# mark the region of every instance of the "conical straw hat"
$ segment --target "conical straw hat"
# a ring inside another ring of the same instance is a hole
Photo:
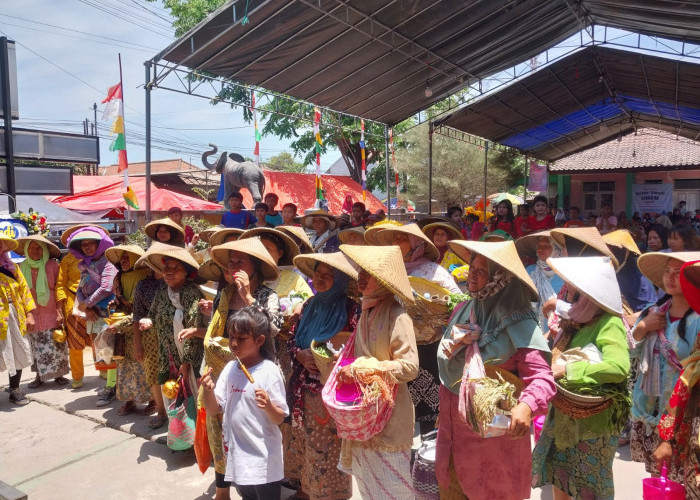
[[[224,278],[224,274],[223,271],[219,265],[213,259],[209,259],[200,265],[198,272],[199,277],[207,281],[221,282]]]
[[[0,233],[0,242],[3,242],[6,247],[2,249],[6,252],[11,251],[15,251],[18,247],[18,242],[14,239],[1,232]]]
[[[393,245],[393,238],[395,233],[401,233],[417,237],[425,242],[425,249],[424,256],[428,259],[434,262],[438,260],[440,254],[437,248],[432,242],[421,230],[417,224],[412,223],[406,225],[396,226],[391,224],[387,225],[372,226],[365,231],[365,239],[369,245],[373,245],[386,246]]]
[[[666,265],[669,259],[675,259],[684,263],[700,260],[700,252],[696,251],[694,252],[675,252],[671,253],[655,252],[645,253],[639,257],[637,263],[640,270],[654,285],[666,292],[663,282],[663,277]]]
[[[615,270],[609,257],[567,257],[549,258],[546,262],[563,280],[574,287],[603,309],[617,316],[621,316],[623,312],[621,294],[617,280]]]
[[[59,247],[49,240],[43,236],[38,234],[28,236],[19,238],[17,240],[18,247],[14,251],[19,255],[24,256],[24,248],[26,242],[35,241],[46,244],[49,254],[51,258],[60,258],[61,254]]]
[[[529,276],[518,255],[515,244],[512,240],[491,242],[479,241],[471,241],[457,240],[448,242],[448,247],[467,263],[471,262],[471,253],[475,253],[484,257],[494,264],[510,272],[526,286],[532,301],[538,301],[539,298],[536,287]]]
[[[160,271],[152,266],[148,260],[148,256],[152,253],[161,250],[166,250],[172,246],[167,244],[166,244],[155,241],[153,241],[150,246],[142,256],[138,259],[134,265],[135,269],[145,268],[149,268],[155,272],[160,273]]]
[[[145,255],[145,251],[138,245],[119,245],[110,248],[105,251],[105,255],[110,262],[115,265],[119,264],[123,252],[127,252],[133,256],[130,260],[132,261],[132,265],[134,268],[139,259]]]
[[[351,261],[374,277],[383,286],[399,297],[405,304],[410,305],[414,304],[413,292],[406,272],[401,253],[399,248],[395,246],[384,248],[373,246],[340,245],[340,249]]]
[[[211,235],[215,233],[216,231],[227,228],[227,227],[220,224],[219,225],[215,225],[203,230],[198,233],[200,237],[201,241],[208,243],[210,240]]]
[[[566,249],[566,243],[568,239],[577,240],[585,245],[584,250],[587,248],[594,250],[598,255],[610,257],[615,267],[619,268],[619,262],[606,244],[597,228],[593,227],[579,227],[577,228],[560,228],[552,229],[550,235],[559,246]],[[578,257],[582,255],[567,255],[570,257]]]
[[[684,264],[681,269],[680,283],[684,295],[690,306],[695,312],[700,314],[700,261],[695,261]]]
[[[70,227],[64,230],[60,237],[60,240],[64,247],[68,247],[68,240],[71,235],[76,231],[80,229],[93,226],[92,224],[79,224]]]
[[[185,233],[183,228],[169,218],[164,218],[153,221],[146,225],[144,230],[147,236],[153,241],[157,241],[156,234],[158,227],[162,225],[170,229],[171,239],[167,244],[176,245],[184,243],[185,239]]]
[[[294,258],[294,264],[297,269],[310,279],[313,277],[315,268],[318,263],[324,263],[344,273],[354,280],[357,280],[358,273],[353,264],[342,252],[333,252],[331,253],[324,253],[301,255]]]
[[[286,233],[292,237],[295,241],[299,247],[302,254],[314,253],[313,248],[308,235],[305,230],[301,227],[297,226],[292,226],[282,225],[280,226],[276,226],[276,229]]]
[[[637,255],[642,255],[634,239],[629,231],[625,229],[619,229],[602,236],[603,241],[608,245],[627,250]]]
[[[229,252],[233,250],[246,254],[261,261],[261,271],[265,280],[276,280],[279,276],[279,271],[274,261],[267,250],[262,243],[259,238],[250,238],[225,243],[213,247],[210,252],[213,258],[222,269],[228,269],[228,264]]]
[[[236,237],[234,241],[238,239],[245,231],[245,230],[237,228],[222,228],[215,231],[210,235],[208,239],[210,247],[214,247],[223,243],[229,235],[235,235]]]
[[[246,231],[240,236],[239,240],[247,239],[253,237],[260,237],[265,234],[269,235],[282,241],[284,248],[283,253],[278,262],[277,266],[291,266],[295,257],[300,253],[299,247],[293,239],[287,234],[274,228],[260,227],[256,227]]]
[[[324,210],[318,209],[305,214],[301,219],[300,222],[302,226],[311,229],[312,225],[313,218],[318,218],[318,217],[326,219],[329,223],[329,230],[332,231],[338,226],[338,222],[336,218]]]
[[[537,244],[540,237],[549,237],[551,241],[550,230],[545,230],[538,232],[529,234],[515,240],[516,250],[521,257],[537,257]]]
[[[163,272],[164,264],[163,259],[167,258],[177,260],[191,267],[195,270],[199,270],[199,264],[190,253],[184,248],[178,246],[166,244],[161,244],[156,247],[152,246],[144,256],[151,267],[161,273]]]
[[[351,234],[358,234],[362,236],[364,241],[365,228],[362,226],[358,226],[346,229],[339,232],[338,237],[341,244],[348,244]]]
[[[456,225],[451,222],[447,221],[442,221],[438,222],[434,222],[424,226],[422,229],[423,232],[432,242],[435,231],[439,228],[445,230],[451,237],[451,239],[464,239],[459,229]]]

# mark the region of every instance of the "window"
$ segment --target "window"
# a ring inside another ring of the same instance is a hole
[[[676,179],[674,182],[674,189],[679,190],[677,189],[686,190],[700,190],[700,179]]]
[[[582,182],[582,190],[584,194],[584,205],[583,209],[587,211],[599,212],[604,204],[609,204],[614,207],[615,181],[603,181],[599,182]]]

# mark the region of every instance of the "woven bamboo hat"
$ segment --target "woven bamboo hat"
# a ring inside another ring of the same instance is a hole
[[[4,233],[0,232],[0,242],[1,242],[8,247],[3,249],[4,252],[12,251],[16,250],[18,246],[18,242],[14,239],[9,236],[5,235]]]
[[[383,286],[399,297],[405,304],[410,305],[414,304],[413,292],[406,272],[401,253],[399,247],[391,246],[387,248],[381,248],[374,246],[341,245],[340,249],[351,261],[374,277]]]
[[[262,243],[259,238],[249,238],[240,240],[227,242],[216,246],[211,249],[211,254],[214,261],[223,269],[228,269],[228,264],[229,252],[233,250],[243,253],[260,261],[261,265],[261,271],[265,280],[276,280],[279,276],[279,271],[274,261],[267,250]]]
[[[175,245],[183,244],[185,240],[185,233],[183,228],[169,218],[165,217],[151,222],[145,226],[145,233],[152,241],[158,241],[156,237],[157,229],[161,226],[166,226],[172,236],[168,244]]]
[[[310,279],[312,278],[317,264],[322,263],[326,264],[333,268],[342,272],[355,281],[358,277],[358,273],[353,264],[342,252],[333,252],[331,253],[324,253],[303,255],[299,255],[294,258],[294,264],[298,270]]]
[[[564,281],[574,287],[603,309],[614,315],[621,316],[623,312],[621,294],[612,260],[606,256],[597,257],[567,257],[549,258],[546,262]]]
[[[515,244],[512,240],[491,242],[457,240],[448,242],[448,247],[454,252],[464,261],[469,263],[471,259],[471,254],[475,253],[484,257],[492,263],[510,272],[526,286],[532,301],[538,301],[539,297],[535,286],[522,263],[517,251]]]
[[[538,242],[541,237],[548,237],[551,241],[550,230],[545,230],[539,232],[526,235],[515,240],[516,250],[521,257],[537,257],[537,246]]]
[[[240,236],[239,240],[242,240],[254,237],[262,237],[263,235],[267,235],[271,237],[271,239],[279,241],[283,244],[284,249],[277,265],[280,266],[292,266],[294,258],[300,254],[299,247],[293,239],[287,234],[274,228],[256,227],[246,231]]]
[[[700,252],[697,251],[693,252],[675,252],[671,253],[653,252],[643,254],[638,259],[637,263],[640,270],[654,285],[666,292],[663,282],[663,276],[668,260],[675,259],[682,263],[686,263],[698,260],[700,260]]]
[[[64,230],[60,237],[60,240],[64,247],[68,247],[68,240],[73,233],[80,229],[93,226],[90,224],[77,224],[79,225],[72,226]]]
[[[246,231],[238,228],[222,228],[215,231],[210,235],[208,239],[210,247],[213,247],[218,245],[223,244],[227,237],[234,235],[236,240]]]
[[[332,231],[337,228],[338,224],[337,219],[333,216],[329,214],[324,210],[320,209],[318,210],[314,210],[307,213],[302,217],[300,222],[303,227],[311,229],[312,227],[312,222],[314,218],[323,218],[329,222],[329,230]]]
[[[629,231],[625,229],[619,229],[602,236],[603,241],[609,246],[611,246],[627,250],[637,255],[642,255],[634,239]]]
[[[417,224],[410,224],[398,226],[396,225],[388,224],[384,225],[373,226],[367,229],[365,233],[365,239],[369,245],[388,246],[393,244],[393,238],[395,233],[401,233],[414,236],[425,242],[425,249],[424,256],[431,261],[437,261],[440,255],[438,249],[432,242],[421,230]]]
[[[434,234],[437,229],[442,229],[446,231],[450,237],[450,239],[463,239],[461,232],[457,226],[451,222],[446,222],[441,221],[439,222],[434,222],[427,225],[421,228],[423,232],[432,242]]]
[[[145,251],[137,245],[119,245],[110,248],[105,251],[105,255],[110,262],[115,265],[119,264],[122,254],[125,252],[129,254],[132,267],[134,268],[139,259],[145,255]]]
[[[160,273],[160,271],[152,266],[148,260],[149,255],[154,252],[157,252],[162,250],[166,250],[172,246],[167,244],[162,243],[155,241],[153,241],[150,246],[142,256],[136,261],[134,265],[134,269],[147,268],[151,269],[152,271]]]
[[[200,240],[209,243],[211,235],[218,231],[222,229],[225,229],[226,227],[220,224],[218,225],[212,226],[199,232]]]
[[[190,253],[184,248],[178,246],[160,243],[162,244],[151,246],[144,256],[151,268],[161,273],[163,272],[164,264],[163,259],[174,259],[194,269],[195,271],[199,269],[199,264]]]
[[[24,256],[25,243],[35,241],[45,244],[49,252],[49,256],[52,258],[58,258],[61,256],[61,252],[58,246],[43,236],[38,234],[22,237],[17,239],[17,247],[14,251],[19,255]]]
[[[358,234],[362,236],[363,242],[364,240],[365,228],[362,226],[358,226],[350,228],[341,231],[338,235],[338,240],[339,238],[341,244],[349,244],[349,240],[352,234]]]
[[[207,281],[221,282],[224,278],[224,274],[223,271],[219,265],[213,259],[209,259],[200,265],[198,272],[199,277]]]
[[[285,233],[292,237],[299,247],[301,255],[302,254],[314,253],[313,248],[307,233],[302,227],[296,226],[292,226],[282,225],[280,226],[276,226],[276,229]]]
[[[700,313],[700,261],[695,261],[684,264],[681,269],[680,283],[684,295],[690,306],[695,312]]]
[[[71,240],[69,244],[71,248],[75,249],[79,249],[82,241],[87,240],[102,241],[103,235],[98,232],[94,230],[82,228],[77,228],[69,238]],[[74,233],[80,231],[80,234],[74,235]]]
[[[610,257],[616,269],[619,267],[619,262],[604,241],[597,228],[593,227],[580,227],[576,228],[557,228],[551,230],[550,235],[559,246],[567,250],[569,257],[577,257],[584,256],[583,253],[587,250],[591,250],[598,255]],[[572,254],[567,246],[567,243],[578,243],[578,246],[582,246],[576,254]]]

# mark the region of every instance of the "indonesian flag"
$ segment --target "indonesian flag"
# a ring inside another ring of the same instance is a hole
[[[125,135],[122,85],[121,82],[109,88],[106,98],[101,102],[106,104],[102,117],[102,121],[112,121],[111,133],[117,134],[109,149],[118,152],[119,165],[118,172],[124,172],[124,190],[123,197],[126,204],[132,208],[139,210],[138,202],[134,190],[129,186],[128,175],[128,165]]]

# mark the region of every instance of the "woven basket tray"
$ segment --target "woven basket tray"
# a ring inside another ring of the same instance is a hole
[[[604,396],[591,396],[578,394],[563,388],[560,384],[556,384],[557,388],[557,392],[552,401],[553,406],[558,410],[567,415],[573,418],[578,419],[588,418],[597,414],[609,407],[612,403],[612,398]]]
[[[450,293],[448,290],[426,279],[415,277],[408,277],[414,293],[415,305],[407,307],[407,312],[413,320],[417,344],[430,344],[440,339],[443,334],[443,329],[447,324],[449,316],[447,305]],[[430,299],[425,298],[425,294],[429,295]]]

